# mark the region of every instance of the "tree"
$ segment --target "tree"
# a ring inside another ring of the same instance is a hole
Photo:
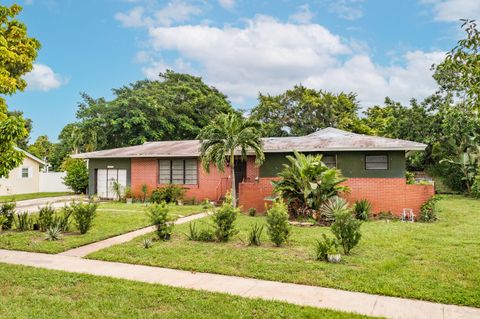
[[[17,110],[13,111],[8,111],[8,115],[23,118],[25,123],[25,128],[27,132],[28,133],[24,136],[15,140],[16,145],[20,148],[24,150],[28,149],[28,144],[30,135],[32,128],[32,120],[29,118],[25,118],[22,111],[18,111]]]
[[[243,161],[247,160],[247,151],[253,151],[255,155],[255,161],[256,165],[261,165],[264,160],[264,156],[261,135],[261,124],[257,121],[250,119],[246,119],[234,112],[226,114],[220,114],[211,121],[211,123],[203,128],[198,136],[201,142],[201,159],[204,169],[209,173],[210,164],[215,164],[220,171],[224,172],[225,163],[228,163],[231,171],[232,191],[232,204],[235,209],[236,206],[235,162],[236,155]]]
[[[435,79],[443,91],[453,93],[464,101],[469,106],[477,110],[480,110],[480,103],[479,99],[480,93],[480,32],[477,28],[477,23],[473,20],[461,19],[462,23],[461,28],[463,28],[466,34],[465,38],[458,41],[456,46],[449,52],[447,53],[446,57],[442,63],[433,66]]]
[[[259,104],[253,108],[251,114],[252,118],[261,122],[264,126],[264,132],[266,136],[297,136],[306,135],[326,127],[334,127],[360,133],[369,133],[369,128],[362,124],[357,114],[359,107],[355,94],[351,93],[345,93],[335,94],[320,90],[309,89],[299,84],[293,88],[277,96],[259,94]]]
[[[48,136],[46,135],[40,135],[34,143],[29,146],[28,147],[28,152],[37,157],[43,160],[45,160],[49,161],[55,148],[53,143],[49,141]]]
[[[36,39],[28,37],[26,26],[14,18],[21,12],[21,7],[17,5],[6,7],[0,5],[0,95],[10,95],[25,89],[26,83],[22,76],[32,70],[34,61],[37,56],[37,52],[40,47],[39,43]],[[27,131],[25,127],[25,122],[21,116],[9,114],[7,110],[7,106],[4,98],[0,96],[0,177],[8,176],[9,171],[20,164],[24,156],[23,152],[19,151],[15,149],[16,141],[20,141],[27,135]]]
[[[67,158],[62,165],[62,169],[66,171],[66,175],[64,178],[64,183],[69,187],[76,193],[85,193],[88,186],[88,179],[89,181],[88,170],[85,161],[81,159]]]
[[[75,152],[91,151],[142,144],[147,141],[172,140],[194,139],[203,127],[207,125],[217,114],[233,110],[226,97],[214,87],[207,86],[200,77],[168,71],[160,74],[160,80],[144,80],[113,90],[115,98],[109,102],[104,98],[95,99],[84,93],[76,115],[78,122],[67,125],[63,130],[59,139],[66,149]]]
[[[346,186],[341,185],[346,179],[342,177],[341,172],[335,168],[329,168],[321,161],[322,155],[306,155],[295,151],[294,156],[286,156],[290,164],[284,164],[284,169],[277,175],[281,178],[277,181],[272,182],[275,192],[281,195],[286,202],[288,206],[291,217],[305,216],[310,217],[318,210],[325,201],[341,192],[349,190]]]

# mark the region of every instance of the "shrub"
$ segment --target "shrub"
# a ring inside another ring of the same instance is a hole
[[[391,211],[382,211],[378,213],[376,217],[380,220],[397,220],[398,218],[398,217],[394,215]]]
[[[12,202],[13,203],[3,203],[0,207],[0,216],[4,216],[3,221],[0,225],[3,230],[8,230],[12,228],[14,221],[16,203]]]
[[[185,189],[180,186],[171,184],[173,185],[169,185],[162,187],[158,188],[153,191],[152,190],[151,198],[151,202],[158,204],[162,202],[171,203],[178,203],[178,201],[183,199],[185,193]]]
[[[406,171],[405,174],[406,180],[406,184],[415,184],[416,180],[415,182],[415,174],[412,172]]]
[[[95,203],[89,203],[85,204],[81,203],[74,203],[71,205],[73,218],[74,219],[75,225],[82,235],[83,234],[87,233],[93,225],[94,218],[96,217],[96,212],[98,205]]]
[[[364,199],[355,201],[353,208],[354,213],[356,219],[365,221],[368,220],[371,212],[371,204],[367,199]]]
[[[340,213],[342,213],[349,210],[347,201],[342,198],[337,196],[334,196],[325,201],[320,208],[317,217],[317,222],[323,225],[329,225],[335,221],[335,216]]]
[[[33,227],[33,221],[31,217],[28,212],[21,212],[16,215],[16,229],[20,231],[27,231],[32,229]]]
[[[256,209],[252,207],[253,208],[249,208],[248,211],[248,215],[252,217],[254,217],[256,215],[257,211]]]
[[[329,261],[328,260],[328,256],[331,255],[337,255],[338,253],[338,243],[336,239],[337,238],[328,238],[325,234],[321,234],[323,238],[321,240],[317,240],[315,248],[315,256],[317,260]]]
[[[60,239],[61,235],[61,230],[59,225],[50,225],[46,230],[46,235],[45,239],[49,241],[55,241]]]
[[[438,196],[435,196],[431,198],[421,206],[419,220],[422,222],[433,222],[437,220],[437,216],[436,211],[437,211],[436,204],[438,202],[439,198]]]
[[[142,202],[145,203],[147,194],[148,192],[148,188],[147,183],[146,185],[145,183],[141,185],[142,198]]]
[[[215,236],[213,231],[209,229],[197,229],[196,223],[194,222],[189,224],[189,233],[187,234],[186,235],[188,239],[194,241],[211,242],[215,240]]]
[[[262,225],[260,226],[256,224],[254,224],[250,230],[248,236],[248,245],[250,246],[254,245],[256,246],[260,246],[261,244],[261,237],[263,230],[264,226]]]
[[[38,216],[37,221],[39,228],[40,231],[46,231],[49,227],[53,225],[55,211],[49,203],[45,206],[40,208],[38,212]]]
[[[166,203],[162,202],[161,204],[152,205],[148,207],[147,214],[149,218],[151,223],[155,226],[157,236],[161,240],[169,240],[173,230],[174,225],[171,219],[168,215],[169,209]]]
[[[73,208],[65,205],[61,210],[61,214],[59,215],[55,214],[52,223],[59,226],[62,232],[66,232],[70,230],[70,226],[71,222],[70,218],[72,214],[73,210]]]
[[[322,155],[306,155],[301,153],[295,152],[293,156],[286,157],[289,162],[278,175],[280,179],[271,183],[274,185],[274,191],[284,199],[288,206],[288,211],[292,218],[303,217],[311,217],[314,212],[318,210],[325,201],[341,192],[347,191],[349,188],[341,184],[346,180],[341,174],[341,171],[335,168],[328,168],[322,161]]]
[[[202,204],[202,209],[207,210],[211,210],[213,207],[212,203],[207,199],[206,199],[202,202],[201,206]]]
[[[361,237],[360,229],[361,221],[355,219],[349,211],[338,213],[335,217],[335,222],[331,225],[331,230],[343,248],[344,253],[347,255],[350,253],[351,249],[355,247],[358,243]]]
[[[130,186],[126,186],[128,187],[125,187],[125,193],[124,191],[125,197],[125,198],[129,199],[133,198],[133,194],[132,190]]]
[[[66,175],[63,179],[65,185],[70,187],[75,193],[85,193],[88,186],[88,179],[89,179],[87,166],[84,160],[80,159],[67,158],[62,164],[62,168],[66,171]]]
[[[287,241],[291,231],[288,219],[289,218],[288,211],[286,204],[282,201],[276,201],[273,205],[267,212],[266,217],[267,225],[267,229],[269,236],[271,240],[276,246],[280,246],[286,241]]]
[[[153,241],[152,240],[148,238],[149,239],[143,239],[143,247],[146,249],[148,249],[152,247],[153,243]]]
[[[0,231],[4,230],[3,229],[3,225],[7,219],[7,217],[3,215],[0,215]]]
[[[215,225],[215,236],[218,241],[222,242],[226,242],[233,236],[239,232],[235,228],[234,223],[237,217],[238,209],[232,207],[232,196],[228,193],[225,200],[220,208],[216,210],[212,217]]]

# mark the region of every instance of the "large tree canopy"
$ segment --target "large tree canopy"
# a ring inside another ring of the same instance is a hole
[[[365,133],[369,133],[369,128],[362,124],[357,114],[359,107],[356,95],[352,93],[346,94],[347,93],[334,94],[329,92],[307,88],[302,85],[298,85],[293,88],[279,95],[274,96],[259,94],[259,104],[253,108],[251,114],[252,118],[261,121],[264,126],[265,136],[299,136],[309,134],[319,129],[331,126],[356,132]]]
[[[200,77],[168,71],[160,74],[160,80],[144,80],[113,90],[115,97],[112,101],[108,101],[103,98],[95,99],[83,93],[83,101],[79,106],[77,114],[78,121],[68,128],[68,132],[62,132],[61,140],[70,143],[69,147],[73,151],[89,151],[141,144],[147,141],[166,140],[194,139],[203,127],[207,125],[217,114],[232,111],[226,96],[213,87],[206,85]]]
[[[15,150],[16,142],[20,141],[28,135],[25,122],[22,117],[17,114],[9,114],[5,100],[1,95],[10,95],[26,87],[26,82],[21,76],[32,70],[34,61],[37,55],[37,51],[40,47],[39,42],[33,38],[28,37],[26,26],[15,18],[21,10],[21,6],[15,5],[8,7],[0,6],[0,177],[7,176],[10,170],[18,166],[23,158],[23,153],[19,151]]]

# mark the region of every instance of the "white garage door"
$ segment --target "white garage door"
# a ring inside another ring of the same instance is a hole
[[[122,189],[125,189],[127,182],[127,174],[126,169],[97,169],[97,195],[102,198],[114,199],[115,193],[113,190],[113,186],[116,181],[118,181],[122,187]]]

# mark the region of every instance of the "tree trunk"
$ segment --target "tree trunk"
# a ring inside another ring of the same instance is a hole
[[[236,208],[237,204],[236,196],[236,192],[235,173],[235,165],[234,154],[233,151],[230,157],[230,162],[231,176],[232,184],[231,188],[232,204],[233,208]]]

